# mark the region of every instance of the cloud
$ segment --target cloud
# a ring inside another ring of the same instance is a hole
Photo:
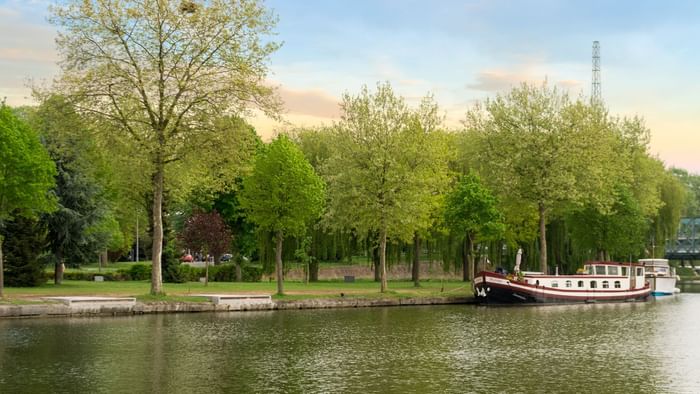
[[[284,102],[285,109],[291,114],[302,115],[306,115],[314,117],[327,118],[340,118],[340,113],[339,100],[321,90],[296,90],[285,88],[281,88],[277,91]]]
[[[483,70],[477,73],[473,83],[466,84],[466,88],[490,93],[506,91],[523,83],[535,84],[539,84],[546,80],[555,85],[568,90],[576,89],[582,87],[582,83],[579,79],[566,78],[562,78],[558,75],[561,71],[560,67],[545,64],[541,61],[534,61],[531,58],[524,63],[511,69],[489,69]]]
[[[466,85],[468,89],[478,90],[490,92],[496,92],[506,90],[518,85],[523,82],[529,82],[532,78],[522,72],[514,72],[499,70],[485,70],[478,73],[474,82]]]
[[[578,88],[582,86],[582,81],[572,79],[568,79],[564,80],[560,80],[555,83],[561,87],[568,89],[573,89]]]

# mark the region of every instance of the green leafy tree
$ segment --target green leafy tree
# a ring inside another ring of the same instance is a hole
[[[671,168],[670,171],[685,187],[688,193],[685,205],[683,211],[683,215],[691,217],[695,217],[700,216],[700,175],[689,173],[687,170],[678,168]]]
[[[400,96],[395,95],[390,84],[377,84],[377,92],[371,93],[365,86],[357,97],[345,94],[341,105],[343,113],[341,122],[336,126],[334,153],[323,170],[329,186],[329,206],[324,221],[339,229],[354,229],[357,234],[377,241],[381,292],[387,291],[386,262],[387,239],[410,242],[417,231],[427,228],[435,205],[436,180],[443,180],[441,166],[445,160],[434,155],[425,155],[434,148],[429,145],[438,118],[429,112],[433,109],[432,101],[427,97],[425,110],[411,111]],[[438,158],[436,163],[430,158]]]
[[[621,176],[617,171],[622,168],[614,151],[616,137],[611,131],[612,125],[603,108],[586,104],[580,99],[573,102],[564,94],[544,84],[540,87],[524,84],[508,93],[486,102],[483,116],[473,116],[477,128],[481,130],[486,148],[480,151],[487,171],[482,174],[505,198],[513,198],[522,204],[536,206],[539,218],[540,271],[547,272],[547,247],[546,226],[549,216],[563,213],[572,206],[580,206],[587,202],[593,203],[602,210],[609,209],[613,201],[612,187]]]
[[[275,263],[278,294],[284,294],[283,279],[282,246],[285,236],[299,236],[304,234],[308,224],[320,216],[325,195],[323,182],[306,159],[300,149],[286,136],[280,135],[262,150],[256,157],[251,175],[244,179],[243,188],[239,196],[241,204],[246,211],[249,219],[256,224],[260,231],[274,234],[275,242]]]
[[[55,206],[55,200],[49,195],[48,191],[54,184],[55,167],[35,133],[23,122],[18,119],[4,103],[0,105],[0,186],[0,227],[4,226],[4,222],[16,216],[33,216],[39,213],[53,210]],[[0,298],[3,298],[4,278],[4,272],[2,248],[4,237],[0,234]]]
[[[462,177],[451,192],[446,196],[445,213],[445,221],[448,227],[455,232],[464,236],[465,253],[467,261],[463,261],[463,281],[471,281],[474,277],[474,248],[477,240],[498,238],[503,234],[504,228],[501,215],[497,208],[497,201],[493,194],[484,186],[476,175],[470,174]]]
[[[618,199],[610,210],[604,214],[592,206],[588,206],[571,214],[567,220],[570,224],[572,237],[580,247],[594,251],[599,261],[610,261],[611,257],[628,259],[630,255],[636,256],[644,249],[646,236],[649,224],[633,194],[628,190],[621,188],[616,193]]]
[[[54,87],[73,102],[79,110],[92,115],[111,126],[103,129],[123,134],[123,139],[129,141],[136,153],[146,161],[151,183],[153,224],[152,271],[151,294],[162,294],[161,257],[163,240],[162,207],[167,165],[197,151],[198,146],[192,143],[205,133],[211,141],[223,139],[212,121],[227,113],[244,114],[255,105],[273,117],[279,112],[279,104],[271,87],[264,83],[267,72],[266,60],[280,45],[261,38],[270,33],[276,21],[273,15],[255,0],[168,1],[156,0],[139,1],[92,0],[63,3],[52,8],[54,22],[60,29],[57,42],[61,56],[61,75]]]

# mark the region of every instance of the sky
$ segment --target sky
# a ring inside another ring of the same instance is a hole
[[[602,98],[612,114],[643,117],[652,133],[651,151],[667,164],[700,174],[700,79],[695,76],[700,67],[700,2],[678,0],[670,2],[653,1],[457,0],[269,0],[263,3],[279,17],[274,39],[284,44],[270,57],[268,80],[276,86],[286,108],[285,123],[278,123],[259,115],[249,120],[265,138],[289,126],[312,126],[331,123],[340,117],[339,103],[344,93],[357,94],[364,84],[372,88],[379,82],[388,81],[412,106],[430,92],[440,105],[447,127],[458,127],[466,112],[474,103],[507,91],[522,82],[539,83],[545,80],[575,96],[590,94],[592,41],[599,40],[601,49]],[[58,74],[57,55],[54,47],[55,27],[47,22],[49,0],[0,0],[0,99],[4,97],[9,105],[31,104],[28,81],[47,84]]]

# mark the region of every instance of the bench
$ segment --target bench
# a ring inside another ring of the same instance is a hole
[[[199,294],[196,296],[207,297],[214,305],[232,305],[232,306],[245,309],[245,308],[255,306],[272,306],[272,299],[270,295],[258,295],[248,294],[242,295],[220,294]]]
[[[124,306],[131,307],[135,305],[136,299],[132,297],[105,297],[83,296],[65,296],[61,297],[43,297],[44,300],[59,302],[72,308],[84,309],[85,308],[97,308],[105,306]]]

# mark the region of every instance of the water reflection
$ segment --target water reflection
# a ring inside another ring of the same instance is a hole
[[[85,319],[0,320],[0,392],[187,392],[371,392],[394,393],[427,392],[558,392],[575,390],[586,392],[700,392],[700,377],[694,372],[698,362],[700,330],[700,294],[684,294],[641,303],[505,308],[458,306],[172,315]]]

